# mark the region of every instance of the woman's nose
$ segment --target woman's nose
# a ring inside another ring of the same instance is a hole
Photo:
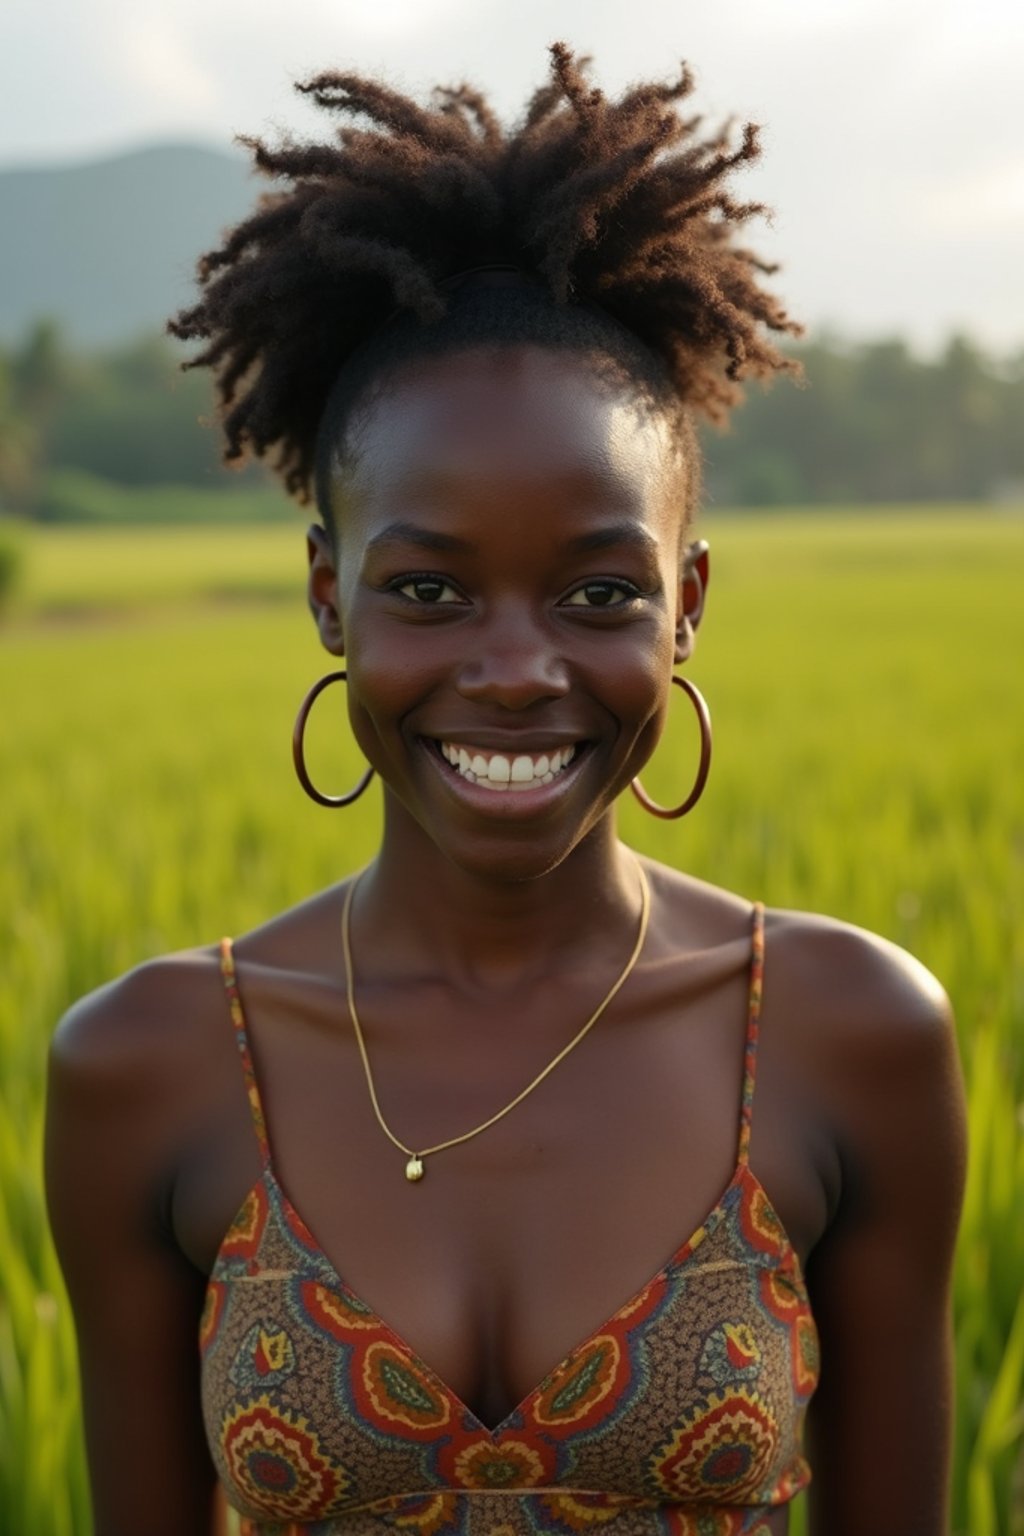
[[[551,636],[540,624],[523,620],[522,616],[509,615],[492,623],[474,635],[458,676],[458,691],[466,698],[475,702],[488,702],[510,709],[524,709],[535,703],[564,696],[569,690],[568,666]]]

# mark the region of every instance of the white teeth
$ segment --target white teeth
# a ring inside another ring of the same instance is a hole
[[[576,746],[568,746],[549,753],[539,754],[535,757],[522,753],[511,757],[495,752],[489,758],[453,743],[440,740],[438,744],[444,758],[467,782],[474,783],[495,791],[526,790],[536,786],[550,784],[559,773],[567,767],[576,754]]]

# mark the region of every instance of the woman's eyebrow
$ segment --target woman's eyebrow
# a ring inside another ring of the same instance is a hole
[[[399,544],[405,546],[414,545],[433,551],[445,552],[460,551],[464,552],[472,550],[474,546],[469,540],[449,533],[429,529],[415,523],[398,521],[390,524],[370,539],[365,547],[368,553],[390,546]]]
[[[620,545],[633,545],[655,555],[658,551],[658,541],[648,530],[634,522],[629,522],[591,530],[569,539],[566,544],[567,551],[573,554],[590,552]]]
[[[443,531],[429,529],[417,523],[398,521],[388,525],[369,540],[366,547],[367,554],[397,545],[415,546],[435,552],[471,552],[475,546],[471,540]],[[658,541],[648,530],[632,521],[586,531],[567,540],[565,546],[566,552],[575,555],[623,545],[636,547],[654,556],[658,551]]]

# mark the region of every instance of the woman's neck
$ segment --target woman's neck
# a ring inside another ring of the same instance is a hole
[[[504,991],[589,959],[605,944],[627,952],[640,912],[640,883],[636,857],[618,839],[611,814],[549,872],[510,879],[455,865],[406,815],[388,816],[380,853],[360,879],[352,909],[353,942],[361,963],[373,972],[382,966],[392,978],[442,975],[457,988]]]

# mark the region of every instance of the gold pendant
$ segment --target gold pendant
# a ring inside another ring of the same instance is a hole
[[[407,1180],[411,1182],[416,1182],[422,1179],[424,1174],[424,1166],[422,1160],[419,1156],[414,1154],[409,1159],[406,1165],[405,1172]]]

